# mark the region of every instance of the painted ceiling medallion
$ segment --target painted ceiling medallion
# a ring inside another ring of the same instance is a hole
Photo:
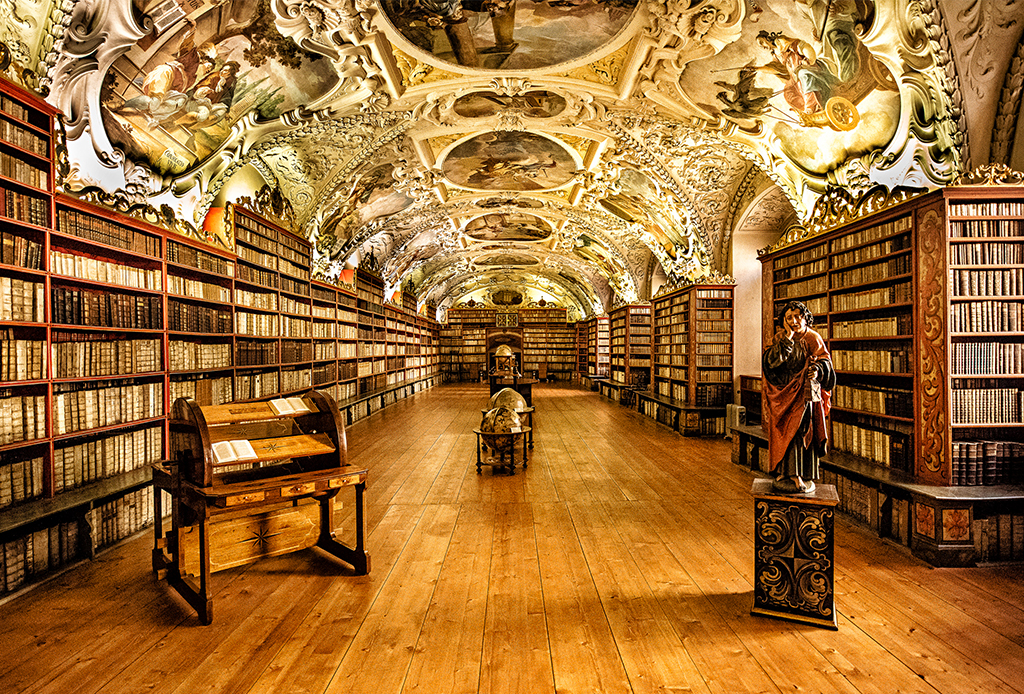
[[[489,214],[473,219],[466,225],[464,232],[468,237],[476,241],[495,242],[539,241],[549,238],[552,232],[550,225],[543,219],[533,215],[513,213],[507,214]]]
[[[441,61],[466,67],[493,70],[521,70],[544,68],[575,60],[593,52],[611,41],[627,24],[638,4],[637,0],[548,0],[544,2],[520,2],[512,0],[442,0],[426,3],[415,0],[381,0],[382,8],[390,21],[404,38]]]
[[[456,114],[465,118],[487,118],[508,111],[516,111],[529,118],[552,118],[562,113],[568,104],[562,96],[549,91],[531,91],[521,95],[508,95],[490,91],[478,91],[460,97],[455,101],[453,109]]]
[[[573,179],[577,166],[575,159],[566,149],[552,139],[534,133],[512,132],[492,132],[476,136],[457,145],[448,153],[442,164],[442,172],[454,185],[475,190],[539,191],[560,188]]]
[[[487,257],[476,261],[477,266],[529,266],[536,265],[540,262],[531,256],[518,254],[501,254]]]

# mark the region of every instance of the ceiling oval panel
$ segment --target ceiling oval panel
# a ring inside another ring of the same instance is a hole
[[[108,79],[108,89],[101,102],[109,138],[135,161],[145,163],[162,174],[179,174],[202,162],[231,135],[233,126],[251,113],[261,120],[271,120],[300,105],[310,103],[336,88],[339,78],[329,59],[298,49],[241,0],[227,0],[173,26],[155,39],[148,37],[113,62]]]
[[[562,96],[549,91],[539,90],[520,95],[499,94],[493,91],[478,91],[459,97],[453,105],[454,113],[465,118],[488,118],[503,112],[513,111],[530,118],[553,118],[562,113],[568,105]]]
[[[519,253],[503,253],[475,260],[476,266],[491,267],[499,267],[503,266],[524,267],[534,266],[539,264],[538,260],[532,256]]]
[[[551,0],[544,2],[520,2],[514,0],[448,0],[426,3],[415,0],[381,0],[383,12],[402,37],[436,59],[449,64],[470,68],[493,70],[522,70],[541,69],[580,59],[610,43],[626,27],[637,8],[638,0]]]
[[[463,231],[471,239],[482,242],[528,242],[541,241],[549,238],[553,230],[549,222],[534,215],[515,213],[498,213],[484,215],[474,218],[467,223]]]
[[[481,191],[539,191],[559,188],[571,182],[579,165],[576,156],[555,140],[536,133],[499,131],[476,135],[455,145],[446,154],[441,166],[444,175],[452,184],[464,188]]]

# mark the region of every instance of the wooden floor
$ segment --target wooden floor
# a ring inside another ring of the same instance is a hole
[[[625,693],[630,692],[997,693],[1024,692],[1024,566],[935,570],[840,517],[836,529],[838,632],[752,616],[752,475],[731,462],[727,441],[686,439],[589,391],[547,386],[536,393],[537,444],[528,469],[511,476],[476,471],[473,434],[488,396],[484,385],[442,386],[399,403],[349,428],[350,462],[369,467],[367,531],[373,571],[362,578],[312,549],[215,574],[214,623],[205,627],[150,571],[151,535],[139,536],[0,607],[0,692],[52,692],[61,694],[159,692],[343,693]]]

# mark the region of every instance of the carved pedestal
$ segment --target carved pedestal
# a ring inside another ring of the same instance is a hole
[[[834,600],[834,518],[838,497],[834,486],[819,484],[813,494],[787,495],[773,492],[771,479],[758,479],[753,483],[754,507],[754,598],[751,613],[806,623],[833,629],[837,628]]]

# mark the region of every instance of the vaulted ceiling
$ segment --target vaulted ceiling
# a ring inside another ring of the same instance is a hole
[[[335,281],[356,265],[377,269],[392,289],[402,288],[443,309],[462,303],[565,306],[575,318],[601,313],[617,302],[645,301],[661,286],[730,273],[732,237],[752,231],[777,233],[803,218],[830,184],[861,190],[877,183],[934,188],[981,163],[1017,164],[1024,159],[1024,138],[1016,137],[1024,73],[1021,35],[1024,6],[1019,0],[951,2],[904,0],[439,0],[98,0],[87,2],[0,0],[1,31],[13,58],[5,74],[42,94],[65,113],[66,151],[61,160],[65,192],[158,220],[208,243],[231,248],[230,230],[218,222],[227,203],[250,204],[315,243],[317,276]]]

